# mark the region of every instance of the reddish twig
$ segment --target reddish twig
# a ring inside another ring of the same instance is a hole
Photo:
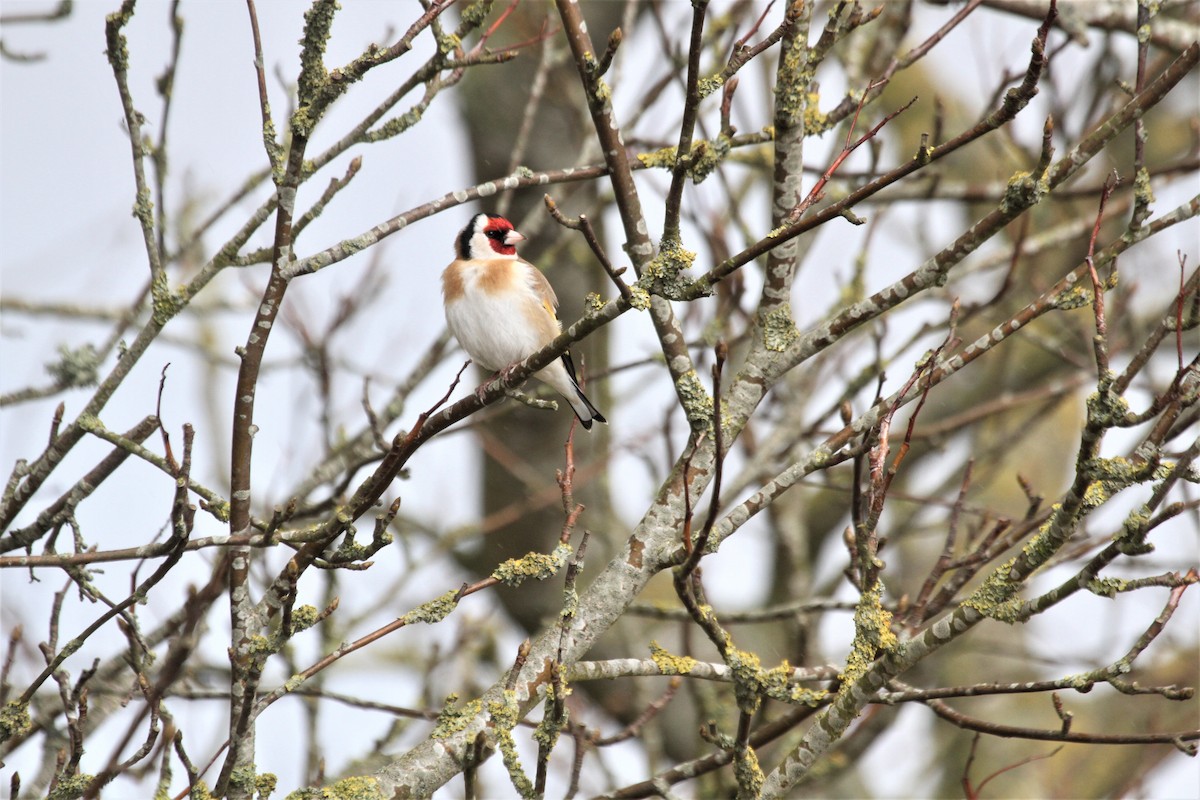
[[[745,35],[734,41],[733,49],[735,52],[746,46],[746,44],[749,40],[760,28],[774,4],[774,0],[770,0],[761,14]]]
[[[497,19],[490,25],[488,29],[481,34],[478,46],[483,47],[493,34],[494,35],[502,25],[518,6],[519,0],[510,0],[509,5],[502,11]]]
[[[886,124],[913,105],[917,101],[916,96],[903,106],[887,115],[876,125],[854,142],[850,140],[867,97],[877,84],[873,82],[864,92],[846,136],[846,142],[842,150],[814,185],[808,194],[789,214],[785,219],[784,224],[792,224],[799,220],[810,207],[824,197],[824,188],[837,170],[850,154],[860,146],[874,137]]]
[[[168,432],[162,421],[162,398],[165,386],[167,370],[170,365],[170,361],[162,367],[157,395],[155,417],[162,437],[164,448],[164,457],[167,464],[173,472],[177,472],[180,467],[174,457]]]
[[[628,740],[638,735],[643,727],[667,706],[673,698],[682,684],[682,679],[678,676],[673,676],[669,682],[667,690],[658,698],[650,703],[636,718],[624,728],[610,736],[595,739],[594,744],[598,747],[605,746]]]
[[[481,34],[479,42],[469,52],[470,56],[485,52],[485,46],[490,37],[495,34],[519,4],[520,0],[512,0],[487,30]],[[542,26],[538,34],[524,41],[511,45],[505,45],[504,51],[510,54],[551,38],[557,34],[559,29],[549,30],[545,20],[543,20]]]
[[[971,781],[969,775],[970,768],[974,760],[976,750],[981,734],[977,733],[972,742],[969,755],[965,765],[961,782],[965,796],[970,800],[978,800],[982,789],[993,779],[1007,772],[1040,760],[1051,758],[1063,749],[1061,745],[1049,753],[1031,756],[1001,768],[987,776],[978,786],[974,786]]]

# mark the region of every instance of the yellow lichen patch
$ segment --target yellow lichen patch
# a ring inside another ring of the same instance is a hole
[[[784,660],[776,667],[762,673],[759,679],[760,684],[763,690],[769,697],[786,700],[792,695],[791,679],[793,670],[788,661]]]
[[[255,789],[257,800],[267,800],[277,787],[278,780],[276,775],[272,773],[263,773],[256,776],[255,781]]]
[[[663,675],[685,675],[690,673],[695,667],[697,663],[695,659],[688,656],[675,656],[659,646],[657,642],[652,640],[650,644],[651,658]]]
[[[1013,559],[998,567],[962,604],[986,616],[991,616],[999,606],[1013,598],[1016,589],[1009,577],[1016,559]]]
[[[803,116],[805,133],[809,136],[815,136],[826,131],[832,126],[828,116],[819,110],[819,92],[807,92]]]
[[[720,164],[728,155],[732,146],[732,141],[729,136],[723,134],[712,140],[702,140],[693,144],[692,150],[689,154],[688,175],[696,185],[703,182]]]
[[[504,562],[493,571],[492,577],[509,586],[519,586],[528,579],[545,580],[558,572],[573,552],[569,544],[560,543],[551,554],[530,553],[519,559],[510,559]]]
[[[701,100],[721,88],[725,82],[720,75],[715,75],[702,78],[698,81],[697,88],[697,92]]]
[[[735,775],[739,789],[739,796],[754,797],[760,796],[765,779],[755,752],[753,748],[748,746],[743,750],[739,750],[736,755],[735,762]]]
[[[308,629],[315,625],[319,617],[319,612],[314,606],[306,604],[294,609],[292,613],[292,634],[298,633]]]
[[[1061,292],[1053,298],[1053,306],[1060,310],[1071,310],[1081,308],[1090,304],[1092,299],[1092,292],[1082,284],[1077,284]]]
[[[188,795],[189,800],[214,800],[212,793],[205,781],[199,779],[192,787]]]
[[[856,606],[854,617],[855,623],[855,635],[846,665],[841,676],[844,691],[848,690],[851,685],[868,670],[880,654],[895,648],[897,641],[895,634],[891,629],[891,614],[882,605],[882,583],[878,581],[869,591],[863,592]]]
[[[521,766],[515,742],[511,732],[519,721],[519,707],[515,691],[505,689],[501,699],[489,701],[488,710],[491,719],[493,735],[514,787],[521,797],[534,797],[534,788]]]
[[[671,169],[675,166],[677,148],[673,146],[646,153],[641,153],[636,156],[639,162],[648,168],[656,168]]]
[[[286,800],[384,800],[385,796],[377,778],[373,776],[356,776],[343,779],[329,786],[319,788],[311,787],[294,791],[287,796]]]
[[[644,288],[635,285],[630,287],[630,303],[633,308],[643,311],[649,309],[651,300],[650,295]]]

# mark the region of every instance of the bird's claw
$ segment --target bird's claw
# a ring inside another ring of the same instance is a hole
[[[486,394],[487,389],[491,384],[497,380],[507,383],[511,376],[518,366],[520,362],[514,362],[492,375],[475,389],[475,396],[482,402]]]

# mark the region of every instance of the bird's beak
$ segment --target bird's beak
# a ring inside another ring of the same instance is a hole
[[[527,238],[516,230],[511,230],[507,232],[504,240],[505,244],[511,246]]]

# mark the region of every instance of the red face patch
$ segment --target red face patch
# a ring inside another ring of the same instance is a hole
[[[507,256],[516,254],[515,246],[507,242],[508,234],[514,230],[512,225],[508,220],[501,218],[490,219],[483,231],[491,247],[496,253]]]

